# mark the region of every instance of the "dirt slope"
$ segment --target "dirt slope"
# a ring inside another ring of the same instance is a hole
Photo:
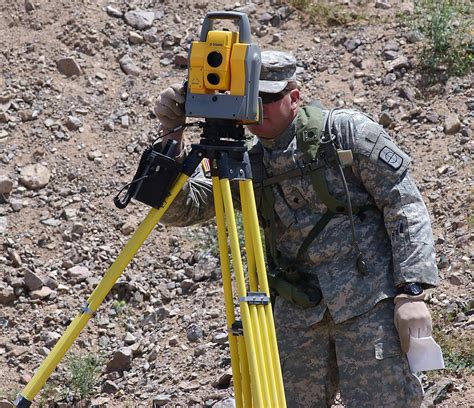
[[[142,150],[157,136],[157,122],[152,112],[153,102],[162,88],[185,79],[188,43],[197,39],[203,17],[208,11],[231,10],[238,6],[222,1],[150,1],[142,0],[106,2],[99,0],[16,0],[0,3],[0,233],[4,247],[0,257],[0,397],[12,398],[24,385],[80,308],[149,209],[136,203],[121,211],[114,207],[113,196],[133,176]],[[344,106],[362,110],[385,125],[399,144],[414,157],[413,172],[433,219],[441,284],[431,297],[439,341],[448,348],[450,370],[422,377],[428,394],[433,393],[442,407],[473,407],[472,363],[473,294],[472,273],[473,243],[472,195],[473,107],[472,75],[424,88],[416,65],[421,45],[397,17],[399,11],[411,11],[409,2],[338,1],[336,8],[359,17],[346,25],[326,26],[316,23],[279,1],[247,3],[239,9],[249,13],[254,39],[263,49],[291,50],[299,61],[299,73],[306,102],[317,98],[326,106]],[[92,395],[82,401],[83,406],[135,407],[140,406],[228,406],[232,391],[229,373],[230,363],[213,226],[209,224],[184,230],[158,225],[75,344],[71,353],[76,356],[99,355],[98,368],[101,372]],[[67,380],[69,364],[64,360],[37,401],[64,406],[78,406],[78,393]],[[460,348],[471,347],[470,362],[459,358]],[[123,14],[135,10],[142,18],[138,20]],[[189,140],[197,137],[196,132],[188,132]],[[457,364],[471,369],[452,369]]]

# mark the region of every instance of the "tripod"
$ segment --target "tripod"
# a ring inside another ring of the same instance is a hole
[[[28,407],[87,323],[96,311],[126,267],[204,158],[210,161],[224,297],[235,397],[237,407],[285,407],[286,403],[266,272],[248,155],[244,140],[243,126],[232,120],[206,119],[200,143],[192,145],[191,151],[181,166],[168,156],[152,150],[141,162],[134,180],[140,188],[133,197],[153,206],[147,216],[127,243],[88,299],[78,316],[73,320],[15,402],[17,408]],[[247,282],[244,272],[232,198],[231,181],[238,183],[242,214],[245,247],[247,255]],[[161,191],[155,184],[164,173],[165,177]],[[233,302],[239,301],[240,320]],[[233,292],[232,269],[234,273],[236,293]],[[145,175],[139,173],[142,169]]]

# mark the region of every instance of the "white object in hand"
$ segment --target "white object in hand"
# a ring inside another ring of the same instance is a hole
[[[429,337],[425,337],[417,338],[410,336],[410,346],[407,355],[408,360],[411,371],[415,373],[416,372],[440,369],[444,369],[444,361],[442,352],[440,347],[431,336]]]

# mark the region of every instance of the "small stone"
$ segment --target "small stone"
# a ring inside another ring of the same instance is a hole
[[[3,174],[1,175],[0,176],[0,194],[9,194],[12,192],[13,188],[13,182],[7,175]]]
[[[125,13],[124,18],[125,22],[132,27],[139,30],[145,30],[151,27],[155,18],[155,14],[153,11],[149,11],[133,10]]]
[[[136,66],[132,60],[128,55],[124,55],[119,61],[121,67],[124,72],[129,75],[135,76],[139,76],[141,72],[141,70]]]
[[[108,372],[129,370],[131,368],[132,356],[132,350],[127,347],[123,347],[115,352],[112,359],[107,365],[106,370]]]
[[[75,60],[75,59],[70,57],[66,57],[66,58],[59,59],[56,63],[57,67],[59,71],[60,72],[68,77],[70,77],[76,75],[80,75],[82,74],[82,70],[79,65]]]
[[[108,15],[116,18],[120,18],[123,17],[123,13],[119,10],[110,5],[106,7],[106,11]]]
[[[401,97],[406,99],[411,102],[415,102],[416,100],[415,92],[412,88],[404,86],[399,89],[399,94]]]
[[[446,116],[444,126],[444,133],[449,135],[454,134],[455,134],[459,131],[461,127],[461,123],[458,116],[454,113],[450,113]]]
[[[50,296],[54,291],[48,287],[46,286],[45,286],[40,289],[30,292],[30,297],[33,299],[44,299]]]
[[[84,281],[88,279],[91,275],[91,274],[88,268],[83,266],[76,265],[71,268],[67,271],[67,276],[71,279],[73,283],[79,283]]]
[[[159,39],[157,33],[158,32],[157,28],[153,27],[143,33],[143,36],[144,40],[150,43],[156,43],[158,40]]]
[[[213,338],[214,343],[220,344],[221,345],[225,344],[228,340],[228,335],[225,333],[216,333]]]
[[[115,129],[115,125],[113,121],[111,120],[107,120],[106,122],[105,120],[103,127],[104,125],[104,130],[109,131],[113,131]]]
[[[121,117],[121,124],[122,128],[128,129],[130,125],[129,120],[129,116],[127,115],[125,115]]]
[[[439,123],[439,116],[437,114],[431,113],[429,113],[425,115],[426,120],[431,123],[435,124]]]
[[[375,3],[375,8],[382,9],[390,9],[391,7],[389,1],[385,0],[376,0]]]
[[[257,12],[257,7],[255,4],[251,3],[249,4],[235,8],[234,11],[239,12],[241,12],[247,14],[247,15],[254,14]]]
[[[453,285],[458,286],[459,286],[463,285],[463,281],[461,275],[459,274],[453,274],[448,278],[450,283]]]
[[[61,335],[55,332],[49,331],[42,334],[41,337],[44,342],[46,347],[51,348],[55,345],[58,340],[60,339]]]
[[[8,256],[11,262],[12,262],[12,266],[16,268],[22,265],[22,261],[20,256],[17,251],[14,251],[14,250],[10,252]]]
[[[168,344],[173,347],[178,345],[179,344],[178,337],[176,336],[171,337],[168,341]]]
[[[397,71],[403,68],[409,68],[409,62],[407,57],[403,56],[400,56],[395,59],[394,60],[387,63],[387,71],[390,72]]]
[[[232,398],[227,398],[220,401],[219,401],[213,405],[213,408],[235,408],[235,400]]]
[[[37,119],[38,113],[37,111],[34,111],[30,109],[26,109],[19,112],[19,115],[22,122],[28,122]]]
[[[127,332],[125,337],[124,340],[125,344],[130,345],[135,343],[137,339],[132,333]]]
[[[72,116],[68,116],[68,117],[65,124],[68,129],[72,131],[78,130],[82,125],[82,122],[78,117],[74,116],[70,115]]]
[[[161,394],[154,397],[153,396],[152,402],[152,406],[155,407],[159,407],[164,406],[167,404],[171,402],[171,395],[163,394]]]
[[[196,324],[191,324],[187,329],[187,337],[190,342],[196,342],[202,338],[203,336],[203,331],[201,327]]]
[[[120,388],[119,387],[116,383],[110,380],[107,380],[102,387],[102,392],[106,393],[107,394],[114,394],[119,391]]]
[[[187,292],[190,292],[196,286],[195,282],[191,279],[184,279],[181,283],[180,285],[183,290]]]
[[[7,400],[5,399],[1,399],[0,402],[0,408],[14,408],[14,405]]]
[[[178,53],[180,54],[176,54],[174,58],[174,65],[180,68],[184,68],[188,66],[188,55],[185,53]]]
[[[16,299],[16,296],[13,288],[9,286],[6,286],[8,287],[1,289],[0,287],[0,304],[5,305],[6,305],[12,302]]]
[[[19,182],[27,188],[33,190],[38,190],[46,186],[49,182],[51,175],[50,171],[42,164],[37,163],[25,166],[21,171],[20,174]]]
[[[34,11],[35,9],[35,7],[32,1],[30,0],[25,0],[24,4],[25,6],[25,11],[30,12]]]
[[[30,291],[34,291],[43,287],[44,286],[44,282],[43,281],[37,274],[30,270],[26,270],[24,276],[24,283],[28,290]]]
[[[87,153],[87,158],[92,161],[99,161],[103,156],[102,152],[98,150],[96,150]]]
[[[405,35],[406,40],[410,43],[415,43],[419,42],[423,40],[423,35],[420,31],[416,30],[410,30],[412,31],[408,31]]]
[[[398,52],[393,50],[384,50],[383,53],[383,55],[386,60],[391,60],[389,61],[395,60],[398,56]]]
[[[352,52],[358,48],[362,43],[363,42],[359,39],[349,39],[344,42],[344,46],[348,52]]]
[[[383,127],[388,128],[393,122],[393,118],[388,111],[383,111],[380,116],[379,119],[379,125],[380,123]]]
[[[439,404],[447,398],[447,394],[452,391],[453,387],[453,381],[450,379],[443,379],[430,387],[425,393],[422,404],[420,408],[429,408]]]
[[[123,235],[129,235],[133,233],[136,229],[138,225],[138,220],[136,217],[132,216],[130,216],[126,221],[121,228],[121,231]]]
[[[144,37],[143,37],[137,33],[132,31],[130,31],[129,34],[129,42],[132,44],[143,44],[145,41]]]
[[[230,385],[232,378],[232,370],[230,367],[225,373],[221,375],[217,381],[213,384],[215,388],[216,387],[223,388],[228,388]]]
[[[388,86],[393,84],[397,79],[396,74],[392,73],[388,73],[390,74],[385,75],[382,81],[382,83],[384,86]]]

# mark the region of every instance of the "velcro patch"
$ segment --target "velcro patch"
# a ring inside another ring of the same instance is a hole
[[[380,150],[378,158],[387,164],[394,169],[397,170],[403,165],[403,159],[401,156],[391,149],[389,147],[385,146]]]

